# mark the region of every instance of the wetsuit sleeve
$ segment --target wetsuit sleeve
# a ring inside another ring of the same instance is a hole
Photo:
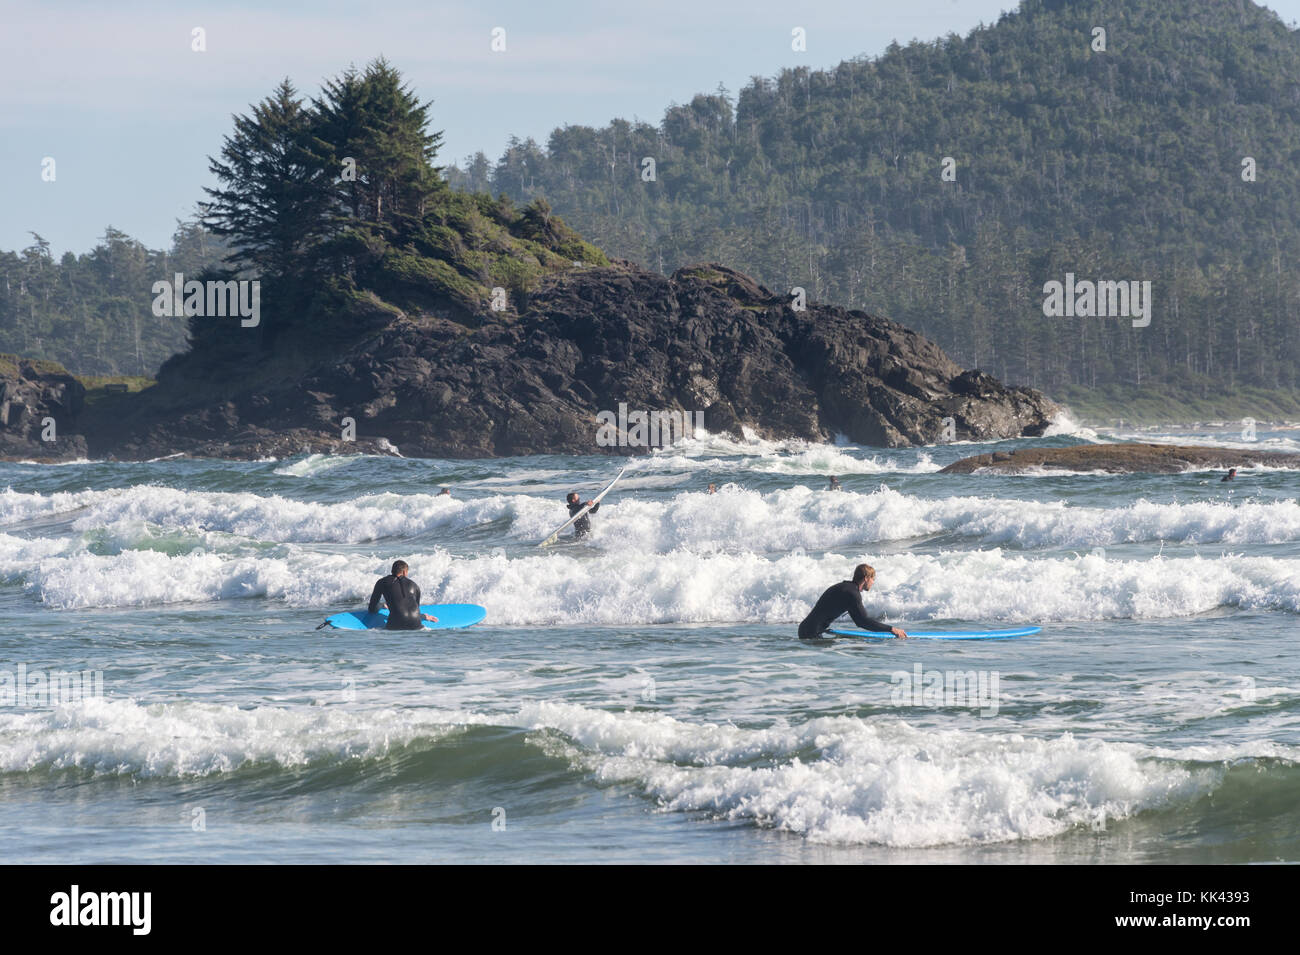
[[[369,601],[367,613],[372,614],[377,613],[379,601],[382,595],[381,587],[383,582],[381,577],[381,580],[376,582]]]
[[[596,503],[590,510],[588,513],[591,514],[595,514],[599,509],[601,503]]]
[[[414,591],[415,604],[416,604],[415,612],[417,616],[422,612],[420,606],[422,595],[420,588],[417,584],[412,583]]]
[[[860,628],[875,632],[888,632],[893,631],[891,627],[869,616],[866,612],[860,594],[854,603],[850,603],[849,612],[853,620]]]

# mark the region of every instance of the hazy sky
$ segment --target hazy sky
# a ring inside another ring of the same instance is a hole
[[[360,0],[236,0],[218,3],[44,0],[0,0],[0,174],[7,186],[0,201],[0,249],[22,248],[35,230],[51,242],[56,254],[87,251],[110,224],[154,247],[167,247],[176,219],[189,216],[210,180],[206,164],[231,128],[230,117],[262,98],[287,74],[304,94],[316,95],[321,79],[384,54],[423,98],[434,100],[433,126],[444,131],[443,162],[451,162],[480,149],[496,159],[510,134],[544,140],[553,127],[567,123],[599,126],[615,116],[658,123],[666,106],[724,84],[735,94],[753,74],[770,75],[787,66],[829,67],[848,57],[880,54],[891,40],[929,39],[994,21],[1014,0],[832,0],[810,3],[741,0],[726,2],[580,0],[440,3],[417,0],[371,3]],[[1276,0],[1268,5],[1289,23],[1300,18],[1300,0]],[[806,28],[808,52],[791,51],[791,29]],[[490,52],[491,30],[505,28],[507,52]],[[191,30],[205,29],[207,52],[191,51]],[[41,181],[43,157],[56,159],[56,181]]]

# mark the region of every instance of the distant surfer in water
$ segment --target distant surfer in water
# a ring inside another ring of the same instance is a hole
[[[837,476],[832,475],[829,479],[829,484],[827,489],[831,491],[841,491],[842,487]]]
[[[599,510],[600,504],[592,505],[592,501],[580,502],[578,492],[570,492],[567,497],[567,504],[570,517],[576,514],[585,507],[592,507],[588,514],[594,514]],[[574,529],[573,540],[579,540],[587,536],[591,530],[589,516],[585,515],[574,523]]]
[[[860,628],[874,632],[891,632],[895,638],[907,638],[907,633],[899,628],[889,626],[868,616],[863,605],[862,592],[870,589],[875,579],[875,569],[864,563],[855,568],[852,580],[845,580],[830,587],[820,597],[810,613],[799,625],[798,632],[799,639],[815,639],[825,632],[838,617],[847,612]]]
[[[379,579],[375,585],[368,606],[368,614],[376,614],[379,608],[379,601],[383,599],[389,611],[386,630],[413,630],[422,629],[422,621],[437,622],[437,618],[420,612],[421,589],[407,576],[409,568],[406,562],[398,560],[391,565],[391,573]]]
[[[1235,480],[1237,470],[1234,466],[1234,468],[1230,468],[1226,475],[1221,479],[1221,483]]]

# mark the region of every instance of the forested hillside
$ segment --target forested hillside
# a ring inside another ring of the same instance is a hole
[[[569,126],[555,130],[545,145],[513,139],[497,163],[477,154],[448,172],[454,187],[500,191],[522,200],[543,196],[580,231],[609,252],[666,272],[699,259],[728,262],[783,290],[803,285],[812,297],[882,313],[935,339],[959,361],[1048,391],[1119,384],[1175,388],[1203,396],[1225,387],[1296,388],[1300,351],[1300,233],[1300,39],[1269,10],[1239,0],[1027,0],[1018,11],[968,34],[901,46],[827,70],[790,69],[773,78],[755,77],[734,99],[724,88],[667,109],[659,126],[616,120],[601,128]],[[1152,282],[1152,322],[1140,329],[1124,318],[1046,318],[1043,285],[1069,272],[1081,278]],[[653,182],[642,173],[654,159]]]
[[[70,252],[55,261],[47,240],[34,233],[32,245],[18,252],[0,251],[0,352],[56,361],[76,374],[103,376],[152,376],[164,360],[186,347],[188,329],[184,320],[153,316],[151,284],[181,271],[191,278],[218,264],[226,251],[224,244],[195,221],[178,223],[170,251],[151,250],[110,225],[94,250],[77,256]]]

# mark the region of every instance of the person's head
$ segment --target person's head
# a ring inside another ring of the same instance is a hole
[[[391,565],[391,574],[398,577],[405,576],[409,569],[408,565],[405,561],[397,560]]]
[[[450,491],[448,487],[443,487],[440,491],[440,496],[450,496]]]
[[[711,493],[716,493],[717,487],[716,489],[716,484],[712,483],[708,485],[708,493],[713,494]]]
[[[1237,470],[1235,467],[1229,469],[1228,474],[1229,477],[1235,477]]]
[[[859,590],[869,590],[875,578],[876,572],[874,568],[867,564],[858,564],[854,571],[853,578],[853,583],[858,586]]]
[[[579,502],[579,496],[577,492],[570,491],[566,498],[567,502],[571,504]]]

